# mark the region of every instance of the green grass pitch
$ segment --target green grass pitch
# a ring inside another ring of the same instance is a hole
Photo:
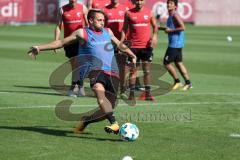
[[[188,25],[185,34],[184,62],[189,72],[194,88],[187,92],[177,91],[156,97],[156,102],[137,102],[136,107],[128,107],[121,101],[115,112],[120,124],[129,121],[134,123],[140,128],[140,137],[134,142],[125,142],[119,141],[119,136],[106,134],[102,128],[109,123],[105,121],[90,125],[86,130],[85,134],[77,135],[71,132],[77,121],[63,121],[55,116],[54,108],[58,102],[69,99],[73,101],[72,113],[81,113],[89,110],[96,105],[95,99],[90,97],[80,98],[70,98],[60,95],[49,87],[49,77],[56,68],[66,61],[62,50],[56,55],[47,52],[39,56],[36,61],[30,60],[26,53],[29,47],[35,44],[52,41],[54,25],[38,25],[36,26],[0,26],[0,160],[32,160],[96,160],[118,160],[127,155],[132,156],[134,160],[227,160],[239,160],[240,137],[240,71],[240,36],[239,27],[199,27]],[[167,45],[167,37],[163,32],[159,32],[159,38],[158,45],[154,52],[154,63],[161,64]],[[170,76],[166,73],[161,79],[172,84]],[[229,43],[226,38],[229,34],[234,39]],[[69,76],[65,83],[69,83]]]

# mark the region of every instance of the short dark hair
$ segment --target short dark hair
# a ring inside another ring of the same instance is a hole
[[[102,11],[104,10],[98,9],[90,9],[88,12],[87,17],[88,21],[88,23],[90,19],[94,19],[96,14],[96,13],[100,13],[104,15],[104,17],[106,17],[104,12]]]
[[[174,2],[175,6],[178,6],[178,0],[167,0],[170,1]]]

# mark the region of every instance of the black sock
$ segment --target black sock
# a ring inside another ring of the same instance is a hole
[[[131,84],[129,85],[130,91],[134,91],[135,89],[135,85],[133,84]]]
[[[83,84],[83,80],[78,80],[77,82],[78,86],[81,86],[82,88]]]
[[[72,81],[71,85],[74,86],[77,84],[77,81]]]
[[[176,81],[173,83],[180,83],[180,80],[178,79],[173,80]]]
[[[130,84],[130,95],[133,96],[134,96],[135,86],[134,84]]]
[[[136,84],[135,85],[137,86],[141,86],[140,81],[138,76],[136,79]]]
[[[187,85],[192,83],[189,81],[191,80],[185,80],[185,84],[187,84]]]
[[[151,87],[148,85],[146,85],[145,87],[145,91],[148,95],[150,93]]]
[[[125,93],[126,89],[126,87],[124,86],[119,87],[121,88],[121,89],[120,93],[123,94],[121,93]]]
[[[71,85],[70,90],[73,90],[74,89],[76,84],[78,83],[73,81],[72,81]]]
[[[115,115],[114,117],[113,112],[110,112],[106,114],[106,117],[112,125],[113,124],[116,122]]]

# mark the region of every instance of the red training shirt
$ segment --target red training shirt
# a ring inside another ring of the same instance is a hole
[[[129,32],[127,37],[128,38],[126,39],[131,41],[131,48],[146,48],[148,47],[151,36],[151,25],[150,21],[152,16],[151,11],[151,10],[146,7],[144,7],[139,11],[135,10],[135,8],[131,9],[128,11],[127,12],[129,19]]]
[[[111,7],[111,5],[109,5],[104,8],[104,13],[105,11],[108,20],[106,26],[106,27],[110,28],[113,32],[116,38],[120,40],[121,36],[121,33],[124,21],[124,16],[127,9],[128,8],[124,5],[120,4],[115,7]]]
[[[66,37],[70,35],[75,31],[80,28],[83,28],[84,26],[84,18],[83,5],[81,4],[77,4],[73,9],[70,5],[65,5],[62,7],[63,15],[62,13],[62,18],[64,29],[64,37]]]

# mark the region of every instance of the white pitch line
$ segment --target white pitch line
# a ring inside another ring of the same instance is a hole
[[[234,133],[233,133],[228,136],[235,138],[240,138],[240,134]]]
[[[174,95],[209,95],[224,96],[240,96],[240,93],[221,93],[215,92],[217,93],[211,92],[199,92],[186,94],[186,92],[181,92],[183,93],[178,92],[178,93],[169,92],[168,96],[169,95],[171,94]]]
[[[213,92],[195,92],[191,93],[187,92],[169,92],[161,96],[172,95],[191,95],[189,96],[194,95],[208,95],[223,96],[240,96],[240,93],[229,93]],[[0,90],[0,94],[18,94],[18,92],[15,93],[14,91],[12,92],[1,92]],[[53,93],[53,94],[56,92],[50,92],[50,94]]]
[[[231,101],[227,102],[182,102],[180,103],[176,102],[172,102],[160,103],[162,102],[158,103],[154,103],[148,104],[147,103],[143,104],[136,104],[138,105],[142,105],[140,106],[147,105],[153,105],[151,106],[160,105],[201,105],[216,104],[240,104],[240,101]]]
[[[182,102],[180,103],[176,102],[154,103],[142,103],[138,104],[138,102],[135,107],[140,106],[166,106],[172,105],[170,106],[179,105],[202,105],[219,104],[240,104],[240,101],[231,101],[227,102]],[[43,106],[26,106],[8,107],[0,107],[0,110],[15,109],[31,109],[48,108],[55,108],[55,105],[47,105]],[[71,107],[84,108],[94,108],[98,106],[95,104],[87,104],[85,105],[71,105]],[[120,106],[129,106],[125,103],[121,103],[117,105]]]
[[[44,153],[31,156],[29,157],[31,158],[42,157],[46,156],[50,154],[50,152],[48,153]]]
[[[7,109],[32,109],[47,108],[55,108],[56,105],[45,105],[41,106],[24,106],[10,107],[0,107],[0,110]],[[71,105],[71,107],[75,107],[88,108],[95,108],[93,106],[97,104],[92,104],[94,105]]]

